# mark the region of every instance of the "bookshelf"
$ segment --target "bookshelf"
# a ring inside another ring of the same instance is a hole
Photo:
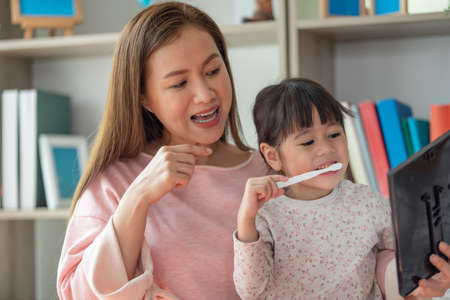
[[[299,19],[297,13],[299,4],[298,0],[289,0],[288,30],[289,34],[289,68],[291,76],[307,77],[318,81],[331,91],[339,100],[357,102],[367,99],[377,100],[394,97],[412,106],[414,116],[429,119],[429,104],[447,104],[450,100],[450,89],[447,83],[450,79],[450,61],[447,54],[450,47],[450,15],[443,12],[405,15],[388,15],[353,17],[335,17],[324,19]]]
[[[297,15],[298,0],[279,0],[277,21],[262,22],[237,25],[220,25],[227,41],[239,102],[239,112],[246,136],[251,143],[253,130],[250,109],[256,92],[262,87],[289,75],[307,77],[320,82],[334,93],[338,99],[356,102],[371,97],[376,100],[386,97],[398,97],[412,105],[414,112],[425,118],[429,116],[427,109],[432,98],[445,103],[450,101],[450,60],[448,54],[450,47],[450,16],[443,13],[433,13],[412,15],[348,17],[311,20],[298,20]],[[72,128],[75,134],[91,136],[100,120],[106,94],[112,54],[119,32],[106,33],[80,33],[71,37],[39,38],[31,40],[14,39],[0,40],[0,89],[37,87],[67,93],[72,96],[73,114]],[[35,267],[38,263],[35,253],[41,241],[35,231],[43,231],[43,223],[57,224],[63,233],[69,212],[65,210],[52,211],[38,209],[33,211],[0,211],[0,253],[9,258],[6,264],[0,262],[0,286],[1,296],[9,299],[36,298]],[[422,71],[417,80],[410,74],[409,69]],[[61,243],[61,235],[54,238]],[[427,53],[434,58],[423,57]]]
[[[51,38],[47,37],[26,40],[22,39],[13,39],[0,41],[0,55],[8,57],[26,59],[39,59],[44,58],[67,57],[98,56],[112,55],[119,33],[101,33],[99,34],[76,35],[68,37],[60,36]],[[274,21],[265,21],[263,22],[252,23],[241,25],[228,25],[221,28],[226,38],[229,47],[240,47],[248,45],[271,44],[277,43],[278,23]]]
[[[39,37],[28,41],[20,38],[0,39],[0,89],[24,88],[36,88],[53,90],[71,95],[72,104],[72,133],[88,136],[93,136],[103,112],[104,101],[106,97],[112,54],[120,32],[105,33],[93,31],[66,37]],[[69,212],[65,210],[50,211],[46,209],[37,209],[32,211],[8,211],[0,210],[0,251],[6,259],[0,264],[0,298],[15,299],[54,299],[56,295],[55,285],[56,275],[56,267],[46,274],[41,271],[57,265],[58,260]],[[240,116],[247,113],[256,93],[260,87],[287,75],[287,37],[285,0],[279,2],[277,20],[242,24],[237,25],[219,24],[227,43],[238,95],[238,99],[246,99],[239,102]],[[243,119],[244,131],[253,132],[252,121]],[[259,67],[260,61],[273,61],[264,65],[265,70],[254,75],[254,70]],[[215,20],[219,20],[208,8],[202,7],[200,0],[197,6],[209,13]],[[7,9],[9,0],[0,0],[1,7]],[[51,248],[49,252],[40,258],[47,247]],[[8,15],[1,13],[0,23]],[[84,4],[93,6],[98,5],[93,2]],[[84,23],[90,23],[87,14]],[[39,286],[46,280],[44,289]],[[117,1],[117,7],[122,6],[121,1]],[[209,0],[202,4],[211,5]],[[104,28],[104,23],[97,26]]]
[[[38,208],[34,210],[20,210],[16,211],[0,210],[0,221],[13,221],[30,220],[34,221],[45,220],[63,220],[63,221],[68,219],[70,213],[68,209],[49,210],[46,208]]]

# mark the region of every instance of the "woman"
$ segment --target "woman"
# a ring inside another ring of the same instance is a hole
[[[224,38],[214,21],[198,9],[186,4],[173,2],[151,6],[134,17],[124,28],[116,47],[105,114],[91,154],[90,160],[74,196],[73,213],[68,226],[58,269],[57,288],[60,299],[238,299],[233,283],[233,247],[232,234],[240,201],[247,178],[264,175],[266,168],[260,156],[248,150],[240,138],[235,93]],[[225,138],[230,133],[235,145],[229,144]]]
[[[105,114],[86,169],[74,197],[73,214],[69,223],[58,271],[58,295],[63,299],[113,298],[138,299],[160,295],[169,299],[238,299],[232,280],[233,257],[232,234],[242,192],[247,178],[265,173],[265,167],[259,155],[253,154],[240,138],[235,93],[223,36],[215,23],[206,14],[188,5],[177,2],[150,6],[132,19],[122,32],[116,48]],[[236,146],[230,144],[225,140],[228,131]]]

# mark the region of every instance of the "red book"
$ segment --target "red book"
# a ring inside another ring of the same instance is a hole
[[[358,106],[363,126],[373,164],[375,174],[380,192],[385,198],[389,198],[389,191],[387,178],[387,174],[390,168],[387,156],[383,137],[379,121],[375,102],[370,100],[359,103]]]
[[[450,104],[443,105],[430,105],[430,142],[434,140],[449,130],[450,130]]]

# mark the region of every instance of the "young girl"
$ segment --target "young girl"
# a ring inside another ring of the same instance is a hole
[[[305,79],[288,79],[264,89],[258,94],[253,112],[261,153],[272,170],[282,174],[248,179],[238,215],[238,228],[234,235],[235,264],[234,279],[238,294],[245,299],[382,299],[382,289],[396,282],[395,268],[392,258],[394,249],[390,207],[387,201],[364,185],[354,184],[344,178],[348,164],[348,153],[345,133],[343,127],[343,113],[351,114],[319,84]],[[337,162],[343,164],[340,170],[327,172],[309,180],[289,186],[286,190],[278,188],[277,183],[295,175],[325,168]],[[395,283],[387,296],[391,299],[399,297]],[[441,294],[448,286],[448,279],[439,281],[442,287]],[[380,281],[376,281],[376,266]]]

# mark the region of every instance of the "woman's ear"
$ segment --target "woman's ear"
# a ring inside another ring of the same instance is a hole
[[[282,169],[282,164],[277,150],[273,147],[266,143],[261,143],[260,146],[260,150],[264,157],[266,161],[274,171],[279,171]]]
[[[140,99],[140,101],[143,107],[150,112],[153,112],[151,108],[150,102],[148,98],[143,94],[141,94]]]

